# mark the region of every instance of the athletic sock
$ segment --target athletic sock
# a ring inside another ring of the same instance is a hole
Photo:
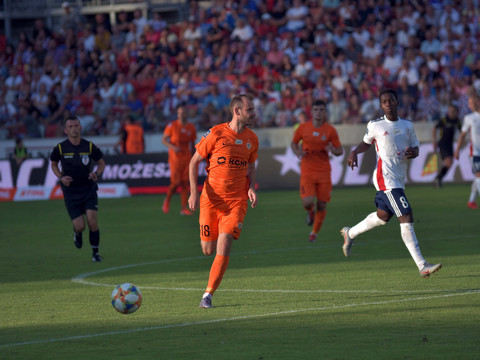
[[[470,195],[469,200],[469,202],[475,202],[477,197],[478,192],[477,189],[476,179],[472,182]]]
[[[94,255],[98,254],[99,245],[100,239],[99,230],[95,231],[90,231],[89,237],[92,250],[93,254]]]
[[[439,173],[438,172],[437,179],[441,180],[446,174],[448,172],[448,168],[445,166],[444,165]]]
[[[410,253],[418,268],[421,269],[426,261],[423,257],[420,251],[418,242],[415,233],[413,223],[400,223],[401,231],[401,235],[402,239]]]
[[[84,233],[80,232],[75,232],[75,229],[74,231],[77,242],[81,242],[83,241],[82,234]]]
[[[322,210],[324,211],[317,211],[315,214],[314,222],[313,227],[313,233],[316,234],[320,231],[321,228],[326,215],[326,210]]]
[[[175,192],[177,188],[177,185],[171,184],[170,185],[168,188],[165,200],[166,203],[169,204],[173,195]]]
[[[220,284],[220,283],[227,268],[229,261],[229,256],[227,256],[216,254],[215,258],[211,267],[209,278],[206,291],[212,295],[213,295],[216,290]]]
[[[480,193],[480,177],[476,177],[474,181],[475,185],[476,183],[477,193]]]
[[[387,223],[378,217],[376,212],[372,212],[374,213],[369,214],[366,218],[356,225],[351,228],[348,233],[350,238],[354,238],[361,234],[378,226],[384,225]]]

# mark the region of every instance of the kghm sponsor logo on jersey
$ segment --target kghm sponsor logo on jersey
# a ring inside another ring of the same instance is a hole
[[[306,148],[305,150],[304,148],[305,156],[312,155],[320,155],[325,153],[325,150],[316,149],[312,149]]]
[[[219,157],[217,160],[217,164],[222,165],[226,164],[229,167],[238,168],[242,168],[247,166],[247,161],[243,160],[235,159],[231,159],[233,158],[228,159],[225,157]]]

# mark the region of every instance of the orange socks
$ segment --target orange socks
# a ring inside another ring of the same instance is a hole
[[[229,261],[229,256],[227,256],[216,254],[215,258],[211,267],[208,284],[206,291],[212,295],[213,295],[216,290],[220,284],[220,283],[227,268]]]
[[[315,234],[317,234],[320,230],[323,223],[324,219],[326,215],[326,210],[322,211],[317,211],[315,214],[315,218],[312,232]]]
[[[169,204],[172,197],[176,190],[177,186],[170,184],[169,188],[168,188],[166,196],[166,200],[165,201]]]

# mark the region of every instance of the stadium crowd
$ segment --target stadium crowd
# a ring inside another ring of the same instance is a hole
[[[333,124],[362,123],[379,116],[380,110],[376,94],[381,87],[388,86],[397,90],[400,100],[399,115],[417,121],[433,121],[445,114],[450,103],[458,106],[462,118],[468,111],[467,98],[469,89],[480,90],[480,17],[478,0],[411,0],[322,0],[212,0],[206,8],[191,0],[187,21],[168,24],[157,11],[146,18],[139,9],[132,14],[118,12],[116,24],[111,24],[106,14],[97,14],[89,24],[67,2],[61,28],[47,29],[44,19],[37,19],[32,33],[22,32],[15,44],[0,37],[0,138],[35,138],[63,135],[61,120],[72,113],[80,118],[85,135],[119,135],[125,116],[133,114],[141,123],[146,133],[163,131],[167,123],[176,118],[176,105],[186,104],[190,121],[200,130],[216,125],[228,117],[228,102],[234,94],[248,92],[254,96],[259,127],[280,127],[294,125],[301,118],[309,118],[312,99],[326,100],[329,120]]]

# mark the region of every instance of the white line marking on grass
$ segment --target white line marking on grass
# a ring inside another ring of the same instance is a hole
[[[461,292],[464,290],[452,289],[442,289],[444,290],[434,289],[406,290],[378,290],[374,289],[366,290],[325,289],[307,290],[303,290],[299,289],[295,290],[277,289],[228,289],[222,288],[217,292],[247,292],[270,293],[401,293],[424,293],[433,292],[437,293],[446,292]],[[80,284],[101,287],[115,287],[117,284],[109,284],[85,280],[86,278],[107,272],[131,268],[133,267],[154,265],[161,264],[184,261],[188,261],[206,259],[206,256],[196,256],[196,257],[165,259],[151,262],[131,264],[108,268],[92,272],[77,275],[70,280]],[[304,250],[314,248],[319,248],[319,246],[310,246],[306,247],[284,248],[262,250],[256,250],[245,252],[232,253],[232,255],[240,256],[249,255],[253,255],[265,253],[271,253],[288,252],[298,250]],[[165,287],[149,286],[141,286],[137,284],[141,289],[165,290],[172,291],[204,291],[204,288]],[[332,245],[322,245],[321,248],[332,247]]]
[[[57,342],[79,340],[111,335],[128,334],[138,332],[175,328],[218,323],[223,322],[241,320],[246,320],[259,318],[295,314],[309,312],[313,312],[331,310],[347,309],[348,308],[388,304],[415,301],[427,300],[474,294],[479,294],[480,290],[469,290],[464,292],[439,295],[426,296],[422,297],[380,301],[347,304],[304,309],[300,309],[253,315],[237,316],[229,318],[215,319],[203,321],[174,324],[125,330],[83,335],[73,336],[61,338],[55,338],[14,343],[0,345],[0,349],[18,346],[22,346]],[[215,310],[206,310],[210,312]]]

